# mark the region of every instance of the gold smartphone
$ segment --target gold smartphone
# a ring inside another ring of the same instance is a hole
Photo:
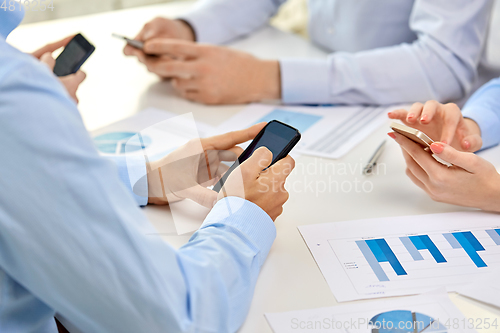
[[[392,130],[398,133],[419,144],[425,149],[423,150],[429,151],[431,144],[435,142],[424,133],[418,130],[399,123],[393,122],[390,126]]]
[[[440,163],[450,168],[453,165],[450,163],[445,161],[436,155],[431,152],[433,151],[429,148],[434,141],[424,133],[416,129],[409,127],[405,125],[394,122],[392,122],[390,126],[393,131],[398,133],[404,136],[422,146],[424,150],[432,154],[433,158]]]

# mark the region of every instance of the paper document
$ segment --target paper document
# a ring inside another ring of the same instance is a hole
[[[409,333],[474,333],[475,331],[467,320],[444,292],[380,301],[367,302],[356,304],[280,313],[266,313],[265,316],[274,333],[288,333],[292,332],[307,333]]]
[[[498,283],[500,275],[500,271],[492,274],[487,278],[477,280],[467,285],[458,287],[456,291],[462,295],[493,306],[500,307],[500,287]]]
[[[456,291],[458,287],[498,270],[500,266],[500,215],[481,212],[462,212],[441,214],[373,219],[300,226],[299,230],[338,302],[362,299],[422,293],[438,287],[446,287],[448,291]]]
[[[256,123],[264,121],[278,120],[298,129],[303,136],[294,151],[296,153],[336,159],[342,157],[364,139],[377,128],[388,121],[387,113],[391,110],[400,107],[375,107],[357,106],[335,107],[297,107],[254,104],[247,107],[217,128],[216,132],[220,133],[245,128]]]
[[[103,156],[118,155],[128,156],[136,154],[147,156],[150,162],[161,158],[192,139],[205,137],[215,129],[203,123],[195,122],[192,114],[178,114],[153,108],[149,108],[133,116],[97,130],[91,133],[97,149]],[[190,200],[186,200],[170,203],[169,209],[177,234],[184,234],[197,230],[200,226],[210,210]],[[170,234],[173,226],[156,222],[155,227],[159,234]],[[136,139],[140,132],[140,140]],[[130,178],[131,183],[135,181]],[[129,178],[133,177],[129,173]]]

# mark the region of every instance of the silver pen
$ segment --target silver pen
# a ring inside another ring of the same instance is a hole
[[[131,39],[121,35],[113,33],[112,36],[119,39],[125,40],[127,43],[128,44],[138,49],[140,49],[142,50],[144,46],[144,43],[140,41]]]
[[[386,143],[385,139],[379,146],[376,150],[375,152],[364,169],[363,172],[364,175],[368,175],[372,174],[373,170],[376,165],[378,160],[382,154],[385,148]]]

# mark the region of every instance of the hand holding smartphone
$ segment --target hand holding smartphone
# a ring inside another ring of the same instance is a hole
[[[231,173],[235,169],[252,155],[254,151],[263,146],[269,149],[273,155],[271,166],[288,155],[288,154],[299,141],[301,137],[300,131],[288,125],[276,120],[273,120],[266,125],[257,135],[247,148],[243,152],[238,159],[223,176],[220,180],[213,188],[213,191],[220,192],[225,182]]]
[[[434,159],[440,163],[449,167],[453,165],[449,163],[432,153],[430,146],[435,142],[431,138],[424,133],[416,129],[409,127],[405,125],[394,122],[392,122],[390,126],[393,131],[398,133],[402,135],[416,143],[422,146],[424,150],[431,153]]]
[[[80,68],[83,64],[90,56],[95,50],[95,47],[89,42],[85,38],[82,34],[77,34],[66,46],[61,54],[57,57],[53,71],[58,77],[65,76],[76,73]]]

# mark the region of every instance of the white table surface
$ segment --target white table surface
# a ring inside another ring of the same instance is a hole
[[[455,206],[433,202],[405,176],[404,162],[398,146],[389,138],[386,150],[380,161],[386,171],[370,177],[363,177],[360,170],[377,146],[387,137],[388,127],[383,126],[341,160],[328,160],[303,156],[298,159],[296,170],[289,178],[288,188],[294,187],[298,191],[292,192],[283,214],[276,222],[278,236],[262,269],[248,317],[240,332],[272,332],[262,314],[266,312],[278,312],[338,305],[328,286],[297,229],[300,225],[391,216],[400,216],[458,211],[466,209]],[[176,17],[188,9],[192,3],[181,2],[144,7],[75,18],[24,25],[13,32],[7,41],[23,50],[30,51],[49,42],[73,33],[81,32],[96,45],[96,51],[83,68],[88,76],[79,91],[81,114],[88,129],[93,130],[132,115],[150,105],[176,113],[193,112],[197,120],[216,126],[245,106],[204,106],[183,100],[175,96],[168,82],[161,82],[133,58],[127,58],[122,54],[123,42],[111,38],[111,32],[134,36],[145,22],[157,16]],[[290,57],[325,57],[326,53],[298,37],[270,28],[264,28],[250,37],[234,42],[231,46],[254,54],[263,58]],[[344,182],[369,181],[373,186],[373,191],[369,193],[342,192],[316,193],[306,189],[308,183],[324,182],[329,176],[340,183]],[[453,301],[468,318],[497,318],[500,324],[500,310],[454,294],[449,294]],[[167,207],[148,207],[144,209],[153,224],[162,229],[173,222]],[[168,233],[164,239],[178,248],[188,240],[189,235],[178,236]],[[482,154],[500,167],[500,147]],[[334,164],[336,172],[320,173],[319,167]],[[357,169],[345,175],[341,171],[344,166]],[[492,329],[480,332],[496,332]]]

